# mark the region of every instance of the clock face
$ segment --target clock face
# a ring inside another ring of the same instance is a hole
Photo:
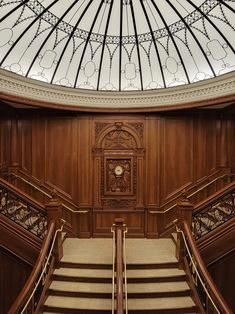
[[[123,171],[123,168],[119,165],[117,165],[114,170],[114,173],[118,176],[122,175]]]

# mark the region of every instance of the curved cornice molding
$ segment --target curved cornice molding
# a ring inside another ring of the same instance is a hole
[[[205,106],[218,104],[224,101],[231,101],[235,100],[235,72],[230,73],[211,79],[192,84],[152,91],[136,92],[106,92],[98,91],[98,92],[83,90],[76,90],[55,85],[51,85],[35,80],[23,77],[8,71],[0,69],[0,95],[1,99],[5,99],[35,106],[50,107],[54,107],[66,109],[85,110],[104,110],[108,109],[113,110],[146,110],[155,111],[185,107]]]

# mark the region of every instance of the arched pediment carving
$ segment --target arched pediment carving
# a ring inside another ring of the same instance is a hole
[[[112,124],[96,123],[95,131],[97,131],[96,136],[97,141],[96,143],[96,147],[106,149],[112,150],[123,149],[130,149],[134,150],[142,147],[142,140],[143,138],[141,128],[141,123],[131,126],[133,125],[124,124],[121,122],[116,122]],[[137,125],[138,127],[136,130],[135,127]],[[143,130],[143,123],[142,128]]]

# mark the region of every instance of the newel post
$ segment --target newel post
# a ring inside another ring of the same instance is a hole
[[[183,194],[177,205],[177,216],[178,222],[177,224],[181,231],[182,229],[183,231],[183,223],[184,221],[188,223],[190,227],[192,224],[192,212],[194,207],[192,203],[188,200],[187,195],[188,194],[184,193]],[[177,241],[176,252],[176,256],[179,261],[180,265],[182,266],[183,261],[185,254],[185,247],[183,239],[182,234],[181,232],[177,232]]]
[[[53,193],[52,195],[52,199],[46,204],[47,216],[48,225],[49,225],[51,221],[55,221],[55,224],[56,230],[60,229],[61,225],[62,211],[62,207],[60,202],[58,201],[56,193]],[[62,233],[61,231],[57,233],[57,236],[54,247],[55,262],[56,264],[59,262],[63,255],[62,237]]]

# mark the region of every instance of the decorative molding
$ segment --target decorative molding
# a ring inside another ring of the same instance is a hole
[[[117,149],[117,150],[122,149],[133,149],[137,146],[136,143],[136,142],[132,135],[128,132],[124,130],[121,130],[121,128],[116,129],[118,130],[113,130],[108,133],[103,140],[102,145],[104,149],[114,150]]]
[[[98,138],[100,134],[103,129],[110,125],[112,125],[111,123],[101,122],[96,122],[95,125],[95,140],[97,140],[97,138]]]
[[[132,199],[123,199],[117,198],[115,199],[103,199],[102,202],[104,208],[128,208],[135,207],[136,201]]]
[[[140,122],[128,122],[130,123],[126,123],[133,128],[138,135],[142,142],[143,142],[144,127],[144,123]]]
[[[212,79],[201,81],[197,83],[164,89],[138,92],[111,92],[79,90],[53,85],[30,79],[8,71],[0,69],[0,98],[36,106],[57,107],[64,107],[76,110],[94,110],[115,109],[119,111],[123,109],[136,109],[147,108],[154,110],[165,110],[166,108],[182,107],[205,106],[219,104],[224,101],[224,97],[228,98],[227,101],[231,101],[235,100],[235,71],[231,72]]]

